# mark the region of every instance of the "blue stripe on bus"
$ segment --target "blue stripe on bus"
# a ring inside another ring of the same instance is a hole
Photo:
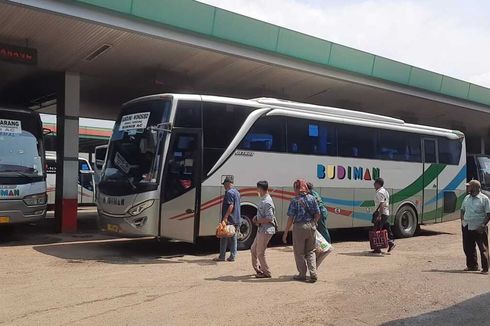
[[[353,212],[353,218],[359,220],[367,221],[371,221],[372,219],[372,214],[370,213],[357,212]]]
[[[435,196],[426,202],[425,201],[425,205],[427,205],[436,202],[438,198],[443,198],[443,196],[444,192],[449,191],[454,191],[466,178],[466,165],[462,167],[462,168],[451,182]]]
[[[337,199],[326,197],[322,197],[323,202],[327,204],[332,204],[339,205],[343,206],[356,207],[360,206],[363,202],[364,201],[355,201],[351,200]]]

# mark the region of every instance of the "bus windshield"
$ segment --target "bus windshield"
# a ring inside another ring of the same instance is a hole
[[[165,141],[166,133],[153,127],[169,121],[171,101],[167,99],[158,99],[138,102],[125,106],[115,124],[112,136],[109,145],[106,164],[98,187],[102,193],[109,195],[128,195],[157,189],[159,178],[160,165],[162,161],[162,155],[163,145]]]
[[[480,156],[482,157],[478,157],[478,161],[481,173],[482,178],[481,182],[482,186],[482,188],[486,190],[490,190],[490,157],[486,156]]]
[[[0,133],[0,175],[3,177],[20,177],[38,177],[43,175],[41,151],[38,140],[34,135],[27,131],[23,130],[19,133]]]

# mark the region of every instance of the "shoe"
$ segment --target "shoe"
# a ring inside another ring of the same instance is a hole
[[[316,283],[318,279],[316,275],[314,276],[310,276],[310,278],[309,282],[312,283]]]
[[[235,258],[234,257],[230,257],[227,259],[225,259],[229,262],[234,262],[235,260]]]
[[[489,273],[489,271],[487,270],[483,270],[482,269],[481,274],[486,275],[490,274]]]
[[[375,249],[374,251],[373,249],[371,253],[376,254],[380,254],[383,252],[379,249]]]
[[[223,258],[217,257],[212,260],[216,262],[222,262],[226,260]]]
[[[306,276],[295,275],[293,278],[293,280],[298,281],[306,281]]]
[[[389,248],[388,248],[387,252],[391,252],[396,246],[396,244],[392,242],[392,243],[389,244]]]
[[[272,276],[267,274],[259,273],[261,274],[256,274],[255,278],[256,277],[258,279],[267,279],[272,278]]]
[[[466,268],[462,271],[469,272],[473,272],[478,271],[478,267],[472,268],[468,268],[468,267]]]

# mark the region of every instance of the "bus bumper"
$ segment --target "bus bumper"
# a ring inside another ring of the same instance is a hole
[[[148,216],[125,217],[125,216],[118,217],[110,216],[98,209],[98,220],[99,228],[102,232],[123,237],[155,237],[158,235],[157,226],[153,224]]]
[[[28,206],[21,200],[4,200],[0,202],[0,225],[5,224],[16,224],[36,222],[41,220],[45,217],[46,213],[46,205],[34,206]]]

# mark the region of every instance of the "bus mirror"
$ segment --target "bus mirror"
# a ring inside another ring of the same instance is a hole
[[[171,123],[167,122],[165,123],[161,123],[155,126],[151,126],[150,129],[151,131],[162,132],[171,132],[172,128],[172,127]]]
[[[54,133],[53,132],[51,129],[47,128],[42,128],[43,134],[43,136],[46,136]]]

